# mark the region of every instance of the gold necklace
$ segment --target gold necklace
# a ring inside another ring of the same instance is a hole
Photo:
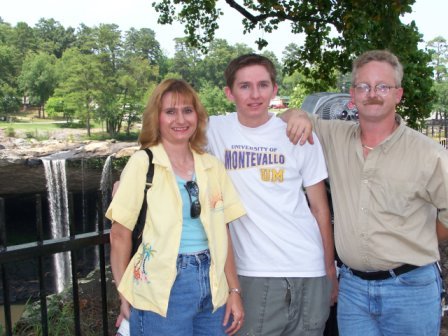
[[[375,149],[374,148],[377,146],[372,147],[368,146],[363,143],[361,143],[363,148],[364,148],[371,151]],[[393,133],[398,126],[397,122],[395,122],[393,126],[392,130],[390,134]]]
[[[368,150],[372,150],[376,147],[371,147],[366,145],[362,143],[362,147]]]

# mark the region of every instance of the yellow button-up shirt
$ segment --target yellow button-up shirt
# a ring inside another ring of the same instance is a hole
[[[182,201],[171,165],[163,146],[159,145],[150,148],[153,153],[154,172],[153,183],[147,194],[148,208],[141,246],[131,260],[117,289],[135,308],[152,311],[166,317],[171,288],[175,280],[177,272],[176,265],[182,230]],[[196,179],[199,189],[199,200],[201,204],[200,219],[207,235],[211,257],[210,280],[213,306],[216,309],[225,304],[228,294],[228,287],[224,271],[228,247],[226,224],[245,214],[243,206],[222,164],[214,157],[208,154],[199,155],[193,151]],[[106,213],[106,217],[123,225],[133,231],[142,204],[148,166],[147,154],[143,151],[138,151],[132,155],[122,173],[119,187]]]
[[[397,115],[398,127],[390,136],[377,146],[364,158],[361,145],[359,125],[353,122],[324,120],[313,118],[315,130],[321,142],[327,162],[332,193],[334,217],[335,243],[339,257],[348,266],[354,269],[364,271],[372,271],[392,269],[406,263],[419,266],[431,263],[439,259],[438,242],[436,234],[436,217],[448,228],[448,151],[428,137],[404,125],[403,120]]]

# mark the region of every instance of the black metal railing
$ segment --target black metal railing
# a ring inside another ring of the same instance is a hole
[[[0,268],[3,291],[3,299],[5,323],[4,329],[6,335],[13,335],[13,328],[11,314],[10,285],[10,279],[7,268],[7,264],[28,260],[37,260],[40,305],[41,317],[42,335],[48,335],[49,330],[47,304],[45,274],[43,258],[62,252],[69,252],[71,256],[72,286],[74,330],[74,335],[81,335],[81,328],[79,298],[79,290],[77,266],[77,252],[81,249],[88,247],[94,247],[98,248],[99,261],[100,283],[101,290],[100,294],[103,335],[108,335],[107,299],[105,249],[105,245],[109,243],[109,236],[110,230],[105,229],[103,220],[98,220],[98,231],[79,234],[72,234],[68,237],[47,240],[43,239],[42,199],[40,195],[36,195],[36,211],[37,241],[18,245],[7,246],[5,215],[5,204],[4,199],[0,197]],[[70,233],[76,233],[73,222],[73,197],[69,194],[69,205]],[[97,202],[97,211],[99,219],[103,218],[103,211],[101,202]]]

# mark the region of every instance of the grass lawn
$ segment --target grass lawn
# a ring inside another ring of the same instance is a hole
[[[26,111],[22,111],[9,116],[9,121],[0,121],[0,129],[3,129],[5,136],[24,138],[34,138],[38,140],[45,140],[54,136],[63,130],[73,130],[66,133],[71,134],[75,132],[78,134],[84,134],[87,139],[87,132],[85,126],[77,122],[67,123],[65,119],[59,118],[39,118],[37,109],[31,108]],[[91,128],[92,133],[101,132],[101,125],[92,121]]]
[[[0,122],[0,129],[3,129],[6,136],[24,138],[22,137],[30,138],[34,138],[38,140],[46,140],[63,129],[77,129],[80,131],[84,130],[85,128],[81,126],[71,124],[67,124],[64,122],[56,121],[48,119],[38,120],[18,122]]]
[[[0,122],[0,128],[6,129],[23,130],[23,131],[36,130],[44,131],[47,130],[53,130],[63,128],[65,127],[65,124],[60,124],[50,123],[50,121],[46,121],[48,122],[32,122],[34,123],[26,122],[11,123],[7,122]]]
[[[77,138],[94,140],[106,140],[111,138],[109,134],[104,131],[99,123],[92,122],[91,127],[91,136],[87,137],[87,131],[84,125],[77,123],[66,123],[65,121],[48,119],[37,119],[35,118],[28,121],[23,120],[14,122],[0,122],[0,129],[3,129],[5,135],[10,137],[34,139],[39,140],[46,140],[63,133],[67,135],[67,139],[73,138],[75,133],[78,135]],[[130,135],[126,135],[123,129],[114,139],[121,141],[136,141],[138,136],[138,129],[133,128]],[[67,132],[63,132],[63,130],[67,130]]]

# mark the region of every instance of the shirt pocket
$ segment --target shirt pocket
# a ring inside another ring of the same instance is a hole
[[[416,187],[412,181],[405,181],[388,177],[381,179],[378,184],[373,184],[372,191],[372,196],[375,200],[375,203],[378,204],[378,212],[388,215],[392,215],[401,217],[405,217],[410,208],[411,202],[415,195]]]

